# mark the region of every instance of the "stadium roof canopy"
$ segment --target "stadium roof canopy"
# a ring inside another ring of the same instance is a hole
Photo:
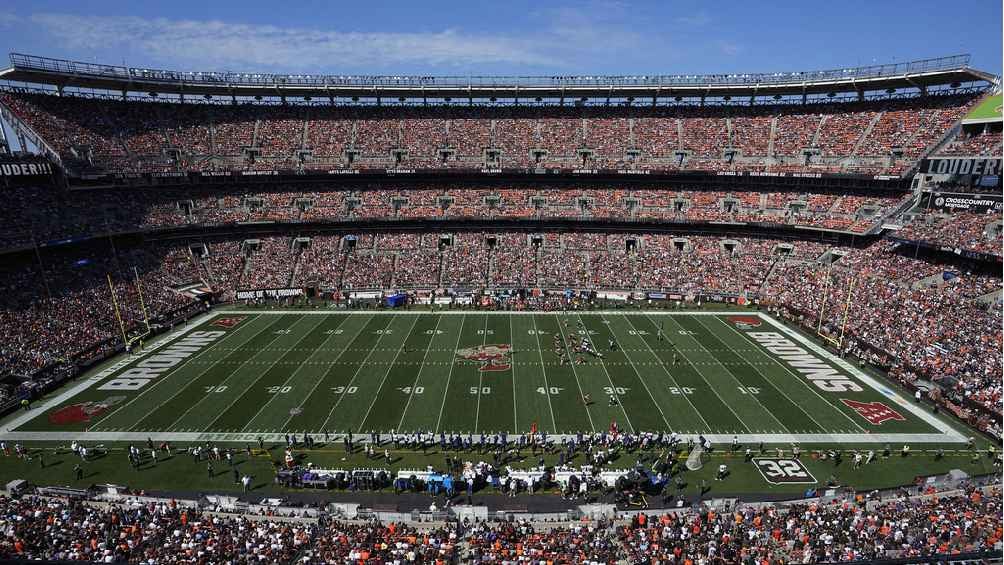
[[[690,75],[574,76],[445,76],[331,75],[172,71],[79,62],[12,53],[10,57],[11,67],[0,71],[0,80],[67,87],[130,92],[182,94],[186,96],[269,97],[449,98],[464,99],[518,98],[525,99],[634,98],[640,100],[662,98],[797,96],[854,92],[861,94],[874,91],[915,88],[922,90],[936,86],[993,81],[993,75],[969,67],[970,55],[960,55],[891,64],[816,71]]]

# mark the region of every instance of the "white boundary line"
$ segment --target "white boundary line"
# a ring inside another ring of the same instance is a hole
[[[598,315],[651,316],[696,316],[743,315],[756,315],[757,311],[752,310],[734,311],[723,310],[719,311],[699,311],[623,310],[594,310],[584,311],[572,310],[547,312],[524,310],[519,311],[489,310],[378,310],[373,311],[332,309],[328,310],[272,310],[260,311],[253,309],[229,309],[214,312],[217,314],[240,314],[259,313],[263,315],[282,315],[287,314],[320,315],[340,314],[355,315],[427,315],[431,314],[454,315],[531,315],[539,314]]]
[[[892,443],[963,443],[967,440],[962,434],[933,415],[905,400],[880,382],[856,368],[765,313],[748,311],[734,312],[727,311],[699,312],[591,311],[582,314],[631,315],[757,315],[805,347],[841,368],[937,429],[946,430],[938,433],[852,433],[830,434],[703,434],[714,443],[727,443],[734,437],[745,443],[818,443],[869,444]],[[10,441],[145,441],[148,437],[157,441],[190,442],[218,441],[223,442],[240,442],[255,441],[260,434],[267,441],[284,441],[284,434],[240,433],[163,432],[140,432],[118,431],[93,432],[53,431],[6,431],[0,434],[0,438]],[[27,421],[46,409],[62,402],[99,381],[133,360],[127,358],[120,361],[77,386],[44,403],[40,407],[11,420],[7,424]],[[209,312],[188,327],[179,329],[157,344],[158,348],[204,323],[207,319],[222,314],[251,314],[253,310],[224,310]],[[385,314],[400,314],[405,312],[304,312],[297,310],[259,312],[263,314],[321,314],[348,313],[362,315]],[[551,438],[558,441],[575,437],[567,434],[548,434]],[[487,314],[515,314],[532,315],[538,312],[483,312]],[[446,311],[439,314],[465,315],[469,312]],[[356,433],[357,438],[363,440],[369,436]],[[432,312],[407,312],[415,314],[427,314]]]
[[[881,394],[885,396],[918,418],[929,424],[933,429],[945,429],[941,434],[943,442],[963,442],[967,439],[952,427],[919,406],[906,400],[891,389],[852,365],[845,360],[837,357],[824,348],[814,343],[804,336],[764,313],[759,313],[759,316],[799,343],[804,347],[842,369]]]
[[[123,357],[94,375],[69,388],[57,395],[41,403],[34,404],[30,411],[22,412],[15,417],[4,422],[4,430],[12,430],[18,427],[86,390],[130,364],[141,360],[161,348],[177,340],[189,332],[194,330],[218,314],[211,311],[177,329],[144,348],[143,355],[127,355]],[[207,347],[207,351],[212,347]]]

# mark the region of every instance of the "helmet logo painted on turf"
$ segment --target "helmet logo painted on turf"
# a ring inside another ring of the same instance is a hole
[[[64,407],[51,413],[48,417],[49,423],[60,424],[66,424],[88,422],[93,418],[105,412],[108,408],[125,400],[125,396],[113,396],[100,401],[89,401],[78,403]]]
[[[482,364],[479,370],[483,372],[494,371],[504,371],[509,370],[511,366],[509,358],[511,351],[511,345],[507,344],[487,344],[485,345],[461,349],[457,350],[457,356],[464,359],[481,362]]]

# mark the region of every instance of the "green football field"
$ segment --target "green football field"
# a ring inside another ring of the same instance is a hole
[[[532,429],[562,434],[609,430],[614,424],[621,432],[672,431],[685,435],[705,434],[714,442],[743,441],[825,443],[956,443],[966,439],[930,411],[769,316],[753,311],[676,313],[668,312],[513,313],[401,311],[346,312],[319,310],[232,310],[216,312],[65,388],[5,423],[4,437],[15,440],[174,441],[249,441],[261,435],[271,442],[286,433],[403,432],[526,432]]]

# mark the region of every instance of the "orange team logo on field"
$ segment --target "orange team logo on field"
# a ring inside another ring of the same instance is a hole
[[[232,328],[241,322],[245,318],[241,317],[227,317],[218,319],[211,323],[211,325],[228,329]]]
[[[510,369],[511,365],[509,360],[511,352],[511,345],[507,344],[488,344],[484,345],[461,349],[457,351],[457,356],[467,360],[481,362],[482,364],[479,370],[483,372],[505,371]]]
[[[70,424],[75,423],[88,422],[93,418],[105,412],[108,408],[125,400],[125,396],[113,396],[100,401],[88,401],[75,404],[64,407],[49,414],[48,419],[50,423],[57,424]]]

